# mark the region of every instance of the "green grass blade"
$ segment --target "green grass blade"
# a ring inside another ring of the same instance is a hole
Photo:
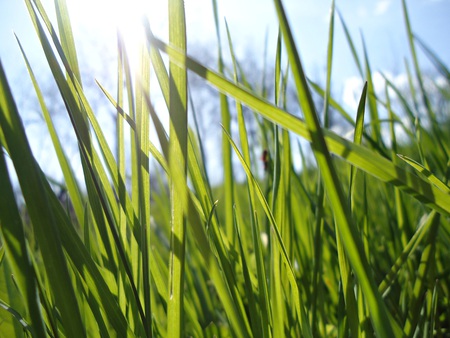
[[[35,281],[33,268],[27,247],[23,225],[15,199],[10,177],[7,168],[3,150],[0,147],[0,191],[3,191],[0,195],[0,231],[3,245],[5,248],[7,259],[20,292],[26,304],[27,311],[31,319],[29,328],[33,335],[41,337],[45,337],[45,329],[37,291],[37,286]]]
[[[363,39],[364,56],[365,68],[365,75],[367,80],[368,88],[367,87],[368,95],[368,103],[371,121],[372,131],[372,137],[375,142],[382,145],[381,129],[379,123],[379,115],[377,103],[377,99],[374,86],[372,75],[372,71],[370,65],[364,38]]]
[[[279,247],[283,263],[286,269],[288,279],[291,286],[291,290],[295,304],[296,311],[299,318],[302,335],[306,337],[312,337],[311,329],[307,319],[305,309],[300,297],[298,287],[293,269],[281,235],[280,229],[260,187],[247,164],[238,149],[236,145],[228,134],[224,131],[227,136],[247,175],[250,184],[254,185],[254,190],[268,218],[276,237],[276,242]]]
[[[54,294],[54,298],[60,311],[63,323],[68,337],[78,337],[85,336],[78,303],[73,288],[64,254],[62,249],[60,235],[54,214],[50,207],[39,171],[32,155],[30,147],[27,141],[24,129],[6,79],[2,66],[0,64],[0,125],[8,152],[14,164],[33,225],[35,229],[35,234],[39,242],[46,272]],[[36,194],[43,194],[42,198],[35,198]]]
[[[224,203],[223,203],[225,211],[225,224],[227,237],[234,242],[233,214],[234,196],[234,184],[231,151],[231,147],[226,137],[222,137],[222,152],[224,187]],[[219,94],[221,117],[221,124],[229,134],[231,129],[231,120],[229,104],[228,103],[228,99],[225,94],[221,93]],[[224,74],[224,62],[222,53],[218,15],[216,0],[212,0],[213,4],[215,24],[216,33],[218,41],[218,70],[220,74]]]
[[[401,159],[407,163],[416,170],[423,177],[427,180],[445,193],[450,194],[450,188],[421,164],[405,155],[398,154],[397,156]]]
[[[66,55],[71,69],[77,80],[81,84],[82,82],[78,63],[78,59],[76,50],[70,18],[67,6],[66,0],[54,0],[55,7],[56,11],[56,16],[58,24],[60,40],[61,40],[61,45],[65,55]]]
[[[187,77],[186,69],[176,64],[171,61],[169,67],[169,84],[170,98],[169,102],[170,124],[169,159],[172,221],[169,275],[169,298],[167,316],[170,320],[167,327],[168,337],[179,337],[184,335],[184,321],[183,316],[185,252],[185,234],[187,207],[188,200],[186,179],[187,165]],[[169,37],[171,45],[186,53],[186,26],[183,0],[169,0]]]
[[[363,69],[355,47],[349,31],[346,24],[340,11],[337,11],[342,25],[343,27],[347,42],[348,42],[352,55],[361,77],[363,77]]]
[[[150,137],[149,133],[150,127],[150,119],[149,107],[147,103],[147,97],[150,92],[150,61],[145,46],[141,45],[140,57],[139,76],[137,77],[136,92],[136,123],[137,127],[136,134],[136,144],[138,152],[137,160],[138,164],[139,208],[139,213],[141,229],[141,251],[142,255],[144,302],[144,306],[146,317],[146,321],[144,324],[146,330],[147,336],[151,336],[152,328],[152,323],[150,283],[150,257],[149,253],[150,243],[150,190],[149,151]]]
[[[335,216],[338,230],[352,267],[364,292],[371,313],[371,317],[375,331],[382,337],[393,337],[394,333],[388,315],[387,310],[376,287],[363,247],[361,240],[353,223],[336,173],[325,140],[308,86],[290,28],[287,22],[287,18],[280,0],[275,3],[284,39],[295,80],[300,103],[312,140],[312,148],[320,169],[326,191]]]
[[[53,146],[57,155],[64,177],[65,184],[78,220],[79,224],[82,224],[84,212],[84,207],[80,191],[80,189],[66,155],[63,149],[52,120],[43,96],[31,67],[19,40],[17,39],[18,43],[27,66],[28,71],[36,92],[39,102],[42,111],[53,143]]]
[[[323,130],[329,151],[343,158],[348,162],[384,182],[388,182],[402,189],[415,198],[429,206],[445,213],[450,214],[450,197],[438,189],[409,172],[397,166],[384,157],[365,147],[350,142],[328,130]],[[252,93],[241,85],[234,84],[219,74],[203,66],[191,58],[169,46],[153,36],[147,36],[153,45],[169,54],[172,59],[179,64],[183,65],[212,84],[219,90],[224,92],[256,111],[263,116],[309,141],[311,140],[311,136],[304,121],[286,112]]]

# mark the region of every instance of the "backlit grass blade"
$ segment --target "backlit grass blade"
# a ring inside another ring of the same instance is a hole
[[[0,146],[0,192],[0,228],[2,243],[6,250],[6,257],[11,268],[13,275],[27,308],[27,312],[31,320],[29,328],[33,335],[44,337],[45,333],[44,322],[40,306],[36,283],[33,268],[27,247],[25,234],[22,222],[15,198],[3,151]]]
[[[250,210],[251,216],[250,220],[251,228],[251,233],[246,233],[251,236],[255,253],[256,266],[259,292],[258,296],[261,318],[260,326],[253,328],[252,332],[256,335],[260,332],[265,337],[270,336],[269,331],[272,326],[273,320],[272,321],[273,310],[270,306],[268,290],[268,280],[266,277],[266,270],[264,264],[264,256],[262,251],[261,234],[258,222],[255,191],[252,184],[248,184],[248,194],[250,202]],[[236,100],[237,116],[242,153],[246,163],[250,164],[251,160],[248,136],[244,117],[242,104]],[[235,83],[238,83],[238,70],[236,58],[230,32],[226,23],[229,46],[231,57],[233,62],[234,78]],[[240,237],[239,231],[237,231],[237,236]],[[245,244],[241,240],[240,244]],[[244,232],[244,228],[240,231]]]
[[[450,194],[450,188],[445,184],[438,178],[422,165],[416,161],[404,155],[398,154],[397,156],[401,159],[407,163],[420,173],[420,175],[447,194]]]
[[[187,170],[187,81],[187,70],[171,61],[169,67],[169,102],[170,124],[169,157],[171,203],[171,240],[169,270],[169,291],[167,315],[169,319],[167,329],[168,337],[179,337],[184,335],[184,320],[183,316],[184,290],[185,246],[185,234],[188,199],[186,174]],[[184,8],[184,2],[180,0],[169,0],[169,40],[174,47],[186,53],[186,28]]]
[[[70,165],[59,138],[56,132],[55,126],[52,120],[43,96],[34,74],[20,42],[17,38],[18,43],[27,66],[28,71],[36,92],[40,105],[42,111],[53,143],[53,146],[56,152],[64,177],[65,184],[78,220],[79,224],[82,224],[84,212],[84,208],[79,186],[74,175],[72,168]]]
[[[354,289],[354,284],[349,261],[342,242],[341,238],[337,235],[336,240],[342,284],[342,288],[347,309],[346,314],[351,334],[356,335],[360,330],[359,323],[360,323]],[[364,131],[364,125],[365,107],[367,92],[367,83],[365,83],[361,96],[358,107],[355,126],[354,136],[353,140],[355,144],[361,144]],[[350,205],[352,213],[356,213],[355,206],[355,199],[357,195],[356,182],[355,184],[357,169],[352,166],[350,170],[349,195]]]
[[[101,238],[106,245],[107,252],[106,259],[111,263],[109,267],[114,271],[117,267],[118,256],[125,268],[124,270],[136,301],[138,317],[142,323],[146,323],[144,312],[141,307],[140,301],[130,266],[129,259],[118,234],[117,225],[118,213],[116,199],[101,162],[92,145],[86,123],[86,115],[90,118],[91,123],[100,143],[100,149],[103,153],[111,175],[117,178],[117,170],[115,162],[96,119],[85,97],[82,89],[65,62],[64,65],[69,76],[67,81],[62,74],[61,70],[36,15],[31,3],[27,2],[30,14],[39,36],[45,53],[54,76],[66,104],[79,143],[90,203]],[[56,36],[52,35],[53,42],[61,58],[66,60]],[[132,220],[131,224],[135,225],[133,211],[126,212]],[[53,32],[51,23],[46,21],[47,27]],[[41,14],[45,17],[44,9],[40,8]],[[129,210],[129,206],[124,206],[125,210]],[[136,241],[140,242],[139,235]],[[115,248],[111,247],[114,241]],[[80,103],[84,109],[81,111]]]
[[[189,211],[188,216],[190,226],[205,259],[208,265],[211,279],[213,280],[220,299],[227,311],[227,316],[234,331],[239,336],[249,336],[248,322],[243,315],[244,312],[242,300],[236,289],[236,282],[231,271],[231,265],[226,254],[225,246],[221,240],[216,242],[216,249],[218,253],[218,257],[219,264],[216,260],[207,241],[204,231],[201,227],[203,217],[208,214],[214,204],[210,192],[210,188],[206,186],[198,169],[193,165],[197,160],[189,159],[189,173],[198,196],[202,196],[202,203],[201,207],[204,211],[199,210],[200,206],[194,202],[197,200],[191,195],[189,202]],[[164,95],[166,102],[169,102],[168,93],[168,86],[169,82],[167,73],[158,50],[151,47],[150,52],[153,64],[157,73],[157,77]],[[163,150],[168,148],[166,136],[163,130],[158,132],[162,124],[158,122],[155,125],[161,146]],[[148,41],[152,43],[155,41],[148,22],[144,22]],[[156,114],[151,114],[154,122],[159,120]],[[213,237],[224,239],[219,233],[215,233]],[[212,232],[217,231],[217,226],[212,226]],[[222,271],[226,271],[224,281]]]
[[[152,331],[152,323],[150,283],[150,233],[150,173],[149,168],[150,164],[148,152],[150,141],[150,116],[149,107],[147,103],[147,98],[150,94],[150,59],[143,43],[140,49],[140,57],[139,74],[136,80],[136,123],[137,128],[136,133],[136,146],[138,153],[137,159],[138,169],[139,205],[139,213],[141,232],[141,242],[142,264],[144,303],[146,318],[146,323],[144,323],[147,335],[150,336]]]
[[[324,210],[326,206],[326,198],[320,172],[319,171],[318,180],[317,207],[316,208],[314,226],[314,261],[312,279],[313,286],[312,297],[312,313],[311,320],[313,332],[313,335],[316,336],[319,328],[317,317],[319,311],[318,307],[324,308],[318,300],[320,297],[322,282],[322,270],[324,245],[323,234],[322,236],[324,225]],[[324,100],[323,113],[322,117],[324,126],[328,128],[330,124],[330,107],[331,85],[332,66],[334,38],[334,26],[335,4],[333,0],[332,2],[330,12],[330,18],[328,34],[327,61],[325,91],[323,96]]]
[[[420,179],[409,171],[395,165],[384,157],[365,147],[357,145],[339,136],[331,131],[324,129],[323,133],[330,152],[339,156],[355,166],[380,180],[397,186],[420,201],[431,207],[448,214],[450,213],[450,197],[428,183]],[[203,66],[194,60],[152,36],[148,36],[154,46],[166,52],[177,63],[186,67],[212,84],[219,90],[228,94],[272,121],[310,141],[311,136],[304,121],[290,114],[259,97],[242,86],[234,84],[216,72]]]
[[[226,137],[222,137],[222,152],[224,187],[224,201],[223,205],[225,210],[226,224],[225,223],[227,237],[233,242],[234,235],[233,218],[234,192],[234,184],[232,162],[231,151],[231,147]],[[214,13],[215,25],[218,47],[218,70],[220,74],[224,74],[224,62],[222,52],[220,33],[220,27],[218,17],[217,0],[212,0]],[[221,117],[221,124],[229,134],[230,133],[231,123],[230,110],[228,102],[228,99],[225,94],[221,93],[219,94]]]
[[[298,93],[298,97],[311,137],[313,151],[322,175],[325,188],[336,219],[336,224],[349,260],[363,291],[370,309],[372,322],[375,330],[380,336],[387,337],[394,335],[386,308],[379,294],[372,276],[370,267],[366,258],[361,240],[353,224],[345,198],[332,162],[318,118],[307,82],[287,19],[285,12],[280,0],[274,1],[277,11],[282,32]]]
[[[71,69],[77,80],[81,84],[82,82],[78,63],[78,59],[71,25],[70,18],[67,6],[66,0],[54,0],[57,22],[58,22],[59,34],[62,48],[66,56],[69,63]]]
[[[3,68],[0,63],[0,125],[7,150],[13,162],[35,231],[34,232],[39,242],[45,268],[54,296],[55,301],[59,309],[66,333],[68,337],[79,337],[85,335],[81,318],[78,301],[77,301],[63,251],[55,216],[50,206],[45,188],[37,166],[35,162],[20,118],[5,76]],[[36,199],[36,194],[42,197]]]

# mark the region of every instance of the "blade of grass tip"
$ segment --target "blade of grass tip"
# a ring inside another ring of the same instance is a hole
[[[234,242],[233,210],[234,200],[234,184],[232,164],[231,146],[225,137],[222,137],[222,145],[223,177],[224,197],[225,227],[227,236],[229,241]],[[230,133],[231,127],[231,119],[228,99],[225,94],[221,93],[219,95],[221,115],[221,124],[229,134]],[[220,27],[218,17],[217,0],[212,0],[214,15],[216,33],[218,45],[218,69],[219,73],[224,74],[224,64],[222,52],[220,33]]]
[[[312,147],[323,178],[324,185],[334,213],[338,230],[347,253],[352,267],[364,292],[369,307],[374,328],[378,335],[382,337],[394,337],[394,332],[386,308],[376,287],[369,264],[365,255],[362,242],[352,221],[340,183],[332,162],[318,118],[307,82],[287,19],[284,9],[280,0],[274,0],[285,43],[297,88],[299,101],[307,124],[309,128],[312,141]]]
[[[186,176],[187,168],[187,78],[186,69],[170,61],[169,67],[170,75],[169,79],[170,97],[169,102],[170,124],[169,159],[172,221],[170,255],[169,268],[169,299],[167,313],[169,319],[167,330],[168,337],[179,337],[184,335],[183,304],[184,298],[183,293],[184,285],[185,251],[185,233],[188,197]],[[169,40],[172,45],[185,53],[186,49],[186,27],[184,7],[184,2],[180,0],[169,0]]]
[[[364,53],[365,71],[365,76],[367,80],[368,86],[368,103],[371,122],[372,127],[372,131],[371,135],[375,142],[379,144],[383,148],[385,148],[382,141],[380,124],[379,123],[379,115],[377,103],[377,98],[374,85],[372,76],[372,72],[369,60],[366,46],[364,37],[361,35]]]
[[[450,196],[445,194],[439,189],[420,179],[415,175],[394,164],[383,156],[365,147],[357,145],[339,136],[330,130],[324,129],[323,133],[330,151],[343,159],[382,181],[397,186],[418,200],[427,205],[446,214],[450,214]],[[232,83],[216,72],[201,65],[196,61],[166,44],[152,35],[147,35],[152,45],[168,54],[172,60],[178,64],[184,66],[209,82],[219,90],[226,93],[257,112],[262,116],[299,135],[307,141],[311,141],[311,135],[302,119],[292,115],[250,92],[244,87]]]
[[[41,310],[33,268],[26,244],[26,239],[22,221],[18,207],[14,200],[16,200],[7,167],[3,151],[0,146],[0,191],[3,191],[0,195],[0,229],[2,241],[5,248],[8,263],[12,270],[13,275],[22,296],[25,301],[30,320],[30,330],[33,336],[45,337],[45,328]]]
[[[336,238],[339,261],[344,298],[347,310],[347,318],[351,334],[355,336],[359,333],[359,327],[360,319],[358,315],[358,309],[354,291],[354,285],[348,258],[345,252],[343,244],[339,236],[336,237]],[[367,82],[365,82],[358,106],[353,140],[355,144],[361,144],[364,131],[364,127],[365,107],[368,87]],[[354,201],[357,191],[354,183],[356,179],[357,169],[351,166],[350,170],[349,195],[351,209],[353,213],[355,209]]]
[[[38,173],[38,169],[33,157],[28,141],[11,92],[7,82],[3,67],[0,62],[0,126],[8,152],[13,162],[22,191],[34,229],[35,234],[42,254],[45,270],[47,274],[57,306],[60,311],[63,323],[68,337],[80,337],[85,335],[78,303],[73,288],[64,253],[62,249],[60,236],[54,214],[49,205],[42,178]]]
[[[330,14],[330,18],[328,38],[327,55],[327,62],[326,83],[324,99],[324,107],[323,118],[325,128],[330,128],[329,115],[329,110],[331,91],[331,83],[332,65],[333,55],[334,27],[335,5],[335,1],[333,0],[331,5]]]

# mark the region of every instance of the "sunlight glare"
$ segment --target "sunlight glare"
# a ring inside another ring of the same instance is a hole
[[[115,24],[125,43],[125,47],[130,61],[131,66],[134,72],[138,69],[140,49],[144,42],[144,32],[142,22],[144,18],[149,20],[151,22],[155,19],[164,20],[167,12],[167,1],[162,1],[158,0],[154,1],[144,0],[130,0],[126,1],[122,0],[115,0],[110,3],[114,9]]]
[[[139,51],[144,41],[144,34],[142,20],[144,18],[148,19],[152,28],[158,30],[166,28],[168,7],[168,0],[69,0],[68,3],[71,16],[75,25],[79,25],[83,34],[91,34],[87,39],[107,39],[116,38],[116,32],[119,31],[125,43],[125,45],[132,69],[136,71],[139,60]]]

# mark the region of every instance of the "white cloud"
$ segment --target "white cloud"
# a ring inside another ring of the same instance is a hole
[[[356,112],[356,111],[363,86],[363,82],[360,77],[353,76],[345,80],[342,100],[344,104],[348,107],[350,112]]]
[[[381,0],[376,3],[374,13],[375,11],[375,15],[382,15],[387,12],[391,4],[391,0]]]

